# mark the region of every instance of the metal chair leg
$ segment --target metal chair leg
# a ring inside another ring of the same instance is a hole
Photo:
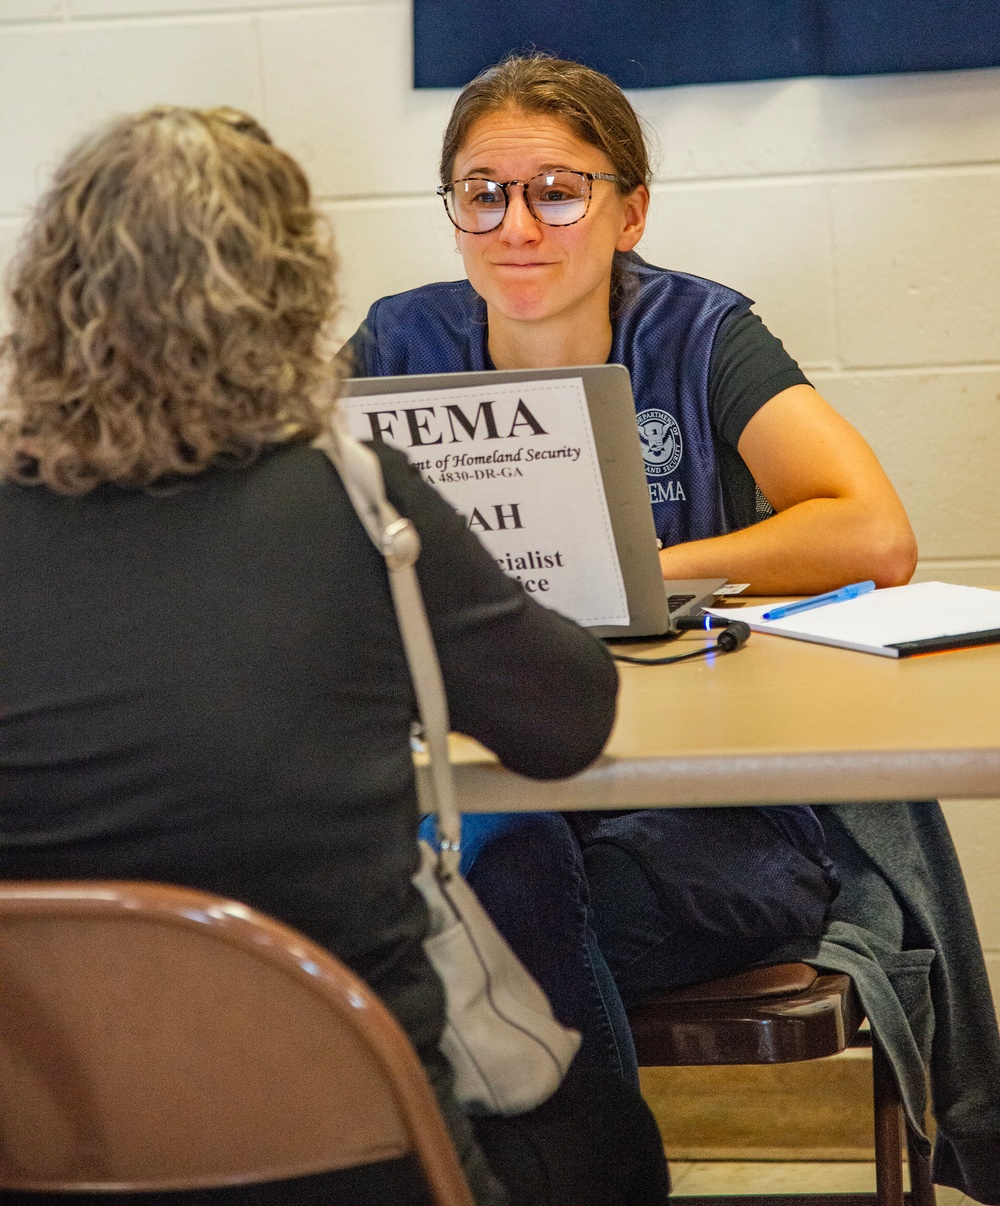
[[[893,1070],[874,1032],[872,1036],[872,1053],[874,1112],[874,1129],[876,1164],[876,1194],[878,1206],[904,1206],[902,1165],[901,1122],[900,1100]]]

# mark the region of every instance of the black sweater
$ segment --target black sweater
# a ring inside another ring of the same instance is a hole
[[[443,1018],[441,989],[421,951],[426,909],[409,881],[416,863],[416,800],[408,737],[415,706],[382,560],[363,531],[329,462],[305,445],[288,445],[244,471],[217,469],[160,495],[105,486],[76,499],[43,489],[0,484],[0,877],[136,878],[185,884],[236,898],[296,927],[337,954],[376,990],[407,1030],[445,1102],[448,1076],[436,1051]],[[616,673],[605,649],[577,626],[530,601],[499,569],[451,508],[393,450],[379,447],[389,498],[417,526],[424,547],[418,570],[442,665],[454,728],[479,739],[515,771],[541,778],[569,775],[587,765],[602,748],[614,717]]]

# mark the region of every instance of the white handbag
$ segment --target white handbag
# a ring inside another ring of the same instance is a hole
[[[470,1113],[520,1114],[546,1101],[559,1085],[580,1045],[580,1034],[558,1023],[542,990],[514,954],[459,873],[461,819],[457,810],[447,744],[448,712],[441,673],[414,566],[420,551],[419,535],[408,519],[401,517],[386,499],[381,467],[374,453],[349,435],[338,416],[330,432],[313,442],[334,462],[355,510],[371,539],[385,558],[393,600],[416,696],[418,710],[430,763],[421,783],[421,800],[437,818],[437,849],[421,841],[421,866],[413,881],[429,906],[430,930],[423,947],[446,988],[447,1008],[441,1048],[454,1070],[456,1100]]]

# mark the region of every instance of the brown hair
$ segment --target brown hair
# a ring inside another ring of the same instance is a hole
[[[322,338],[335,304],[334,259],[323,222],[312,207],[307,179],[295,161],[276,147],[255,120],[237,111],[158,107],[114,122],[69,152],[37,209],[12,272],[12,331],[0,344],[0,367],[6,378],[6,421],[0,428],[0,474],[23,484],[42,483],[61,493],[80,494],[106,481],[133,488],[197,474],[214,465],[247,466],[268,446],[318,435],[332,401],[318,401],[333,372]]]
[[[619,189],[626,194],[650,182],[651,176],[646,142],[638,115],[617,85],[608,76],[580,64],[539,54],[512,56],[482,72],[463,89],[456,102],[444,135],[440,167],[441,183],[446,184],[453,180],[454,162],[473,124],[485,115],[516,108],[527,113],[544,114],[563,119],[579,138],[604,152],[622,181]]]

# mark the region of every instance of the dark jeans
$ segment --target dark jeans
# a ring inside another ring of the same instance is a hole
[[[729,974],[760,961],[789,938],[822,934],[839,882],[825,851],[822,830],[810,809],[703,808],[614,813],[468,814],[463,819],[463,872],[508,942],[545,990],[560,1021],[582,1032],[581,1065],[610,1069],[637,1085],[638,1069],[625,1009],[668,989]],[[431,836],[430,821],[425,821],[421,836]]]
[[[506,1185],[512,1206],[667,1206],[669,1179],[661,1136],[651,1112],[637,1090],[625,1082],[616,1072],[584,1066],[575,1060],[558,1092],[534,1111],[514,1118],[493,1117],[472,1119],[477,1139],[496,1176]]]
[[[583,1043],[576,1061],[593,1067],[610,1068],[638,1087],[636,1056],[622,1000],[591,924],[588,887],[578,842],[561,815],[549,813],[473,814],[463,816],[461,869],[496,925],[548,996],[558,1020],[583,1034]],[[421,836],[429,840],[434,836],[430,817],[421,825]]]

